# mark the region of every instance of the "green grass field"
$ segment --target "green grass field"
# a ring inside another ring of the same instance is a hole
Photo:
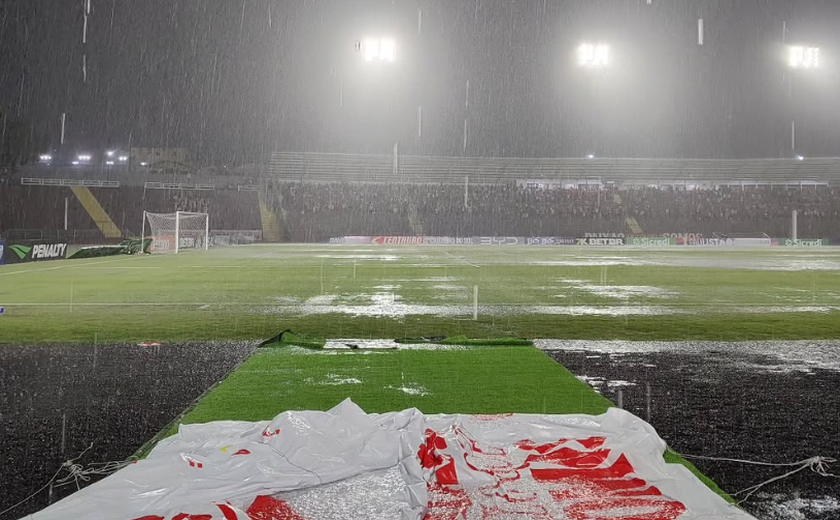
[[[82,344],[145,341],[267,339],[287,328],[313,340],[332,338],[414,338],[440,336],[475,338],[537,338],[666,340],[840,339],[840,250],[752,249],[675,249],[487,248],[308,246],[252,246],[170,256],[122,257],[0,267],[0,303],[7,311],[0,319],[0,343],[33,344],[70,341]],[[262,349],[206,395],[179,420],[189,423],[228,419],[266,420],[287,409],[329,409],[348,396],[370,413],[416,407],[427,413],[602,413],[612,404],[534,347],[496,346],[417,350],[331,352],[287,346]],[[473,317],[476,286],[478,290],[477,320]],[[161,435],[174,433],[177,421]],[[668,461],[685,463],[671,453]]]
[[[500,414],[509,412],[557,414],[602,414],[613,404],[541,352],[531,347],[435,347],[431,350],[327,351],[286,346],[261,349],[204,397],[190,410],[141,450],[142,456],[160,439],[175,433],[179,423],[192,424],[221,420],[268,421],[285,410],[330,409],[345,398],[350,398],[368,412],[378,413],[415,407],[426,413]],[[668,462],[684,464],[716,492],[723,494],[719,488],[690,464],[670,452],[665,457]]]
[[[590,339],[703,339],[732,341],[754,339],[809,339],[840,338],[840,249],[805,250],[776,248],[742,250],[677,248],[648,251],[628,248],[385,248],[342,246],[251,246],[172,256],[122,257],[0,267],[0,303],[7,311],[0,319],[0,343],[89,342],[139,341],[143,340],[264,339],[286,328],[317,337],[386,338],[431,336],[508,337]],[[479,319],[473,320],[474,287],[478,287]]]

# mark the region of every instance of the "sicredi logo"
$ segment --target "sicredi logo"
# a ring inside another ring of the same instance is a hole
[[[66,244],[40,244],[34,246],[32,250],[32,260],[63,258],[66,248]]]

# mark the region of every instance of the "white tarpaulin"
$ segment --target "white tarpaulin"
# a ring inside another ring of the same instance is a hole
[[[326,412],[285,412],[268,423],[220,422],[180,427],[178,434],[160,443],[147,458],[31,517],[35,520],[97,519],[120,520],[251,520],[382,519],[418,520],[525,519],[615,520],[744,519],[753,518],[723,501],[682,466],[665,464],[662,457],[666,447],[651,426],[631,414],[615,408],[600,416],[571,415],[427,416],[414,409],[384,414],[367,414],[349,400]]]

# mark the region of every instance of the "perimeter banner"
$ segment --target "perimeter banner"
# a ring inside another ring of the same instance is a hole
[[[796,240],[790,239],[780,239],[778,243],[786,247],[807,248],[818,248],[823,247],[830,244],[828,240],[820,239],[800,239]]]
[[[67,251],[67,242],[37,241],[16,241],[14,242],[7,242],[4,244],[2,257],[5,264],[10,264],[47,261],[64,259]]]
[[[591,237],[576,238],[576,244],[583,246],[621,246],[625,245],[625,237],[614,237],[610,238],[606,237],[601,238]]]
[[[711,491],[683,466],[664,463],[666,445],[651,426],[626,411],[614,408],[602,415],[425,415],[415,409],[369,415],[348,399],[329,411],[283,412],[273,420],[254,423],[234,421],[180,426],[178,434],[159,443],[146,459],[130,464],[115,474],[27,518],[34,520],[98,519],[129,520],[161,520],[199,518],[203,520],[299,520],[371,518],[401,520],[443,520],[519,518],[534,520],[727,520],[755,520]]]
[[[628,246],[655,247],[669,247],[677,244],[677,239],[669,237],[627,237],[626,240]]]
[[[0,266],[5,264],[4,263],[5,241],[0,241]]]
[[[696,247],[770,247],[777,244],[772,238],[683,238],[677,237],[677,245],[682,245]]]
[[[330,237],[329,244],[394,246],[401,245],[438,245],[491,246],[568,246],[577,244],[579,239],[564,237],[452,237],[428,236],[376,236],[372,237],[358,236]]]

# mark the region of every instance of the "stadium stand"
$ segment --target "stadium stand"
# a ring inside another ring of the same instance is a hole
[[[582,236],[588,233],[632,233],[627,224],[628,217],[635,218],[645,234],[685,233],[714,234],[755,234],[783,238],[790,235],[791,210],[799,210],[799,235],[813,237],[834,237],[840,229],[840,189],[824,187],[794,188],[774,187],[719,187],[714,190],[683,190],[652,188],[628,189],[546,189],[508,185],[464,187],[455,185],[281,183],[281,197],[292,242],[327,241],[331,236],[358,235],[503,236]]]
[[[261,226],[256,193],[229,190],[203,191],[145,190],[141,187],[121,187],[117,189],[103,188],[90,188],[91,192],[124,236],[140,236],[143,210],[161,213],[179,211],[202,211],[212,214],[212,229],[239,230],[260,230]],[[68,187],[54,187],[10,185],[0,190],[0,233],[31,236],[36,231],[63,231],[65,199],[68,207],[68,233],[63,235],[73,242],[100,242],[105,240],[97,224]]]
[[[184,185],[160,175],[132,176],[103,171],[33,168],[0,178],[0,233],[16,230],[63,231],[65,197],[68,202],[68,224],[72,233],[90,242],[103,227],[62,182],[82,184],[87,187],[123,236],[139,235],[143,211],[166,213],[179,210],[211,213],[211,230],[263,230],[266,241],[323,242],[332,237],[353,235],[504,236],[580,236],[586,234],[752,234],[783,238],[790,237],[791,211],[798,210],[799,237],[838,239],[840,230],[840,159],[768,160],[512,159],[491,159],[275,153],[267,171],[255,169],[246,177],[188,175],[177,179]],[[42,185],[30,186],[24,181],[42,178]],[[196,189],[170,189],[174,186],[191,186]]]

